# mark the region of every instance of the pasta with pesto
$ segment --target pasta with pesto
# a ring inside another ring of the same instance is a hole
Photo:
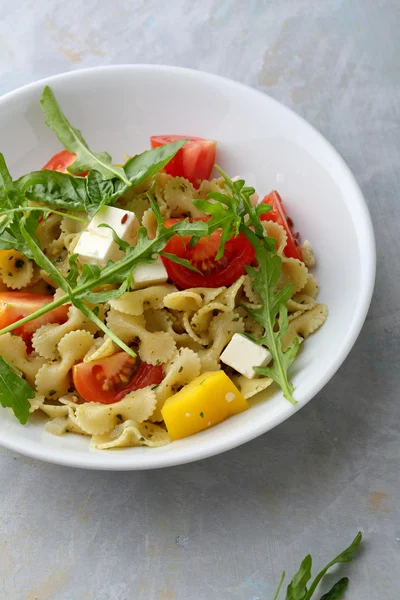
[[[239,178],[230,179],[221,169],[219,178],[209,179],[215,156],[215,142],[198,138],[152,138],[153,149],[128,159],[123,167],[107,160],[88,165],[78,151],[67,148],[41,170],[0,187],[0,194],[15,205],[21,225],[18,231],[8,210],[1,215],[0,264],[0,368],[4,378],[18,376],[23,380],[26,396],[19,407],[10,406],[22,423],[33,413],[46,418],[45,431],[56,436],[71,434],[88,437],[93,448],[104,450],[132,447],[158,447],[208,428],[248,408],[257,396],[268,388],[271,394],[280,386],[285,397],[295,403],[284,357],[288,351],[294,357],[302,343],[323,324],[329,313],[326,305],[318,301],[319,288],[313,271],[317,260],[308,239],[300,245],[277,191],[261,198]],[[59,104],[48,87],[41,98],[45,114]],[[73,162],[73,175],[63,167]]]

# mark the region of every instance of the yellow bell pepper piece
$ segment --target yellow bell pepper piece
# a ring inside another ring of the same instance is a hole
[[[246,410],[249,406],[246,400],[238,389],[226,374],[222,370],[213,372],[206,372],[195,379],[166,401],[162,410],[162,414],[171,440],[181,439],[208,428],[224,420],[232,415]]]

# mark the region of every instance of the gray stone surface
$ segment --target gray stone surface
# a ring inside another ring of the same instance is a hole
[[[400,422],[399,388],[400,292],[398,199],[400,179],[400,5],[398,0],[283,0],[277,1],[179,0],[55,2],[24,0],[0,3],[0,94],[54,73],[96,65],[145,62],[181,65],[222,74],[261,89],[296,110],[320,130],[339,150],[357,177],[369,204],[377,234],[378,256],[377,281],[374,299],[365,327],[346,363],[318,397],[286,423],[244,447],[202,462],[163,471],[123,473],[89,472],[42,464],[0,449],[0,597],[4,600],[270,600],[283,568],[291,575],[307,552],[313,555],[316,568],[324,564],[351,540],[359,528],[365,533],[365,546],[359,559],[342,569],[352,578],[347,598],[354,600],[398,600],[400,596],[400,541],[399,500]]]

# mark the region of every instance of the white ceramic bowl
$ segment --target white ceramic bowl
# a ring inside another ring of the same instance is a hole
[[[8,448],[38,459],[66,465],[97,469],[124,470],[163,467],[192,461],[220,453],[248,441],[278,425],[307,403],[329,380],[341,365],[355,342],[366,316],[373,289],[375,270],[375,249],[372,225],[362,194],[346,164],[326,140],[304,120],[268,96],[235,82],[209,74],[180,68],[150,65],[129,65],[84,70],[63,74],[29,85],[0,98],[0,131],[1,147],[14,177],[41,167],[60,146],[52,131],[47,128],[39,105],[40,95],[45,84],[52,86],[65,112],[75,126],[80,128],[92,149],[109,151],[116,162],[121,162],[124,153],[132,154],[148,148],[150,134],[186,134],[218,140],[217,162],[232,176],[240,174],[263,195],[275,188],[280,191],[298,230],[313,243],[318,262],[316,276],[320,285],[320,300],[329,305],[329,319],[323,327],[306,341],[291,371],[298,403],[294,408],[277,389],[262,396],[250,409],[209,430],[158,449],[138,448],[109,451],[90,451],[87,438],[74,435],[56,437],[43,432],[43,426],[33,423],[22,427],[7,410],[0,409],[0,443]]]

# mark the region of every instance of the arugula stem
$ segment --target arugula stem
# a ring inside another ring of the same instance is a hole
[[[281,577],[278,587],[273,598],[273,600],[277,600],[281,589],[286,575],[285,571],[283,571]]]
[[[2,214],[9,214],[21,212],[24,213],[28,211],[34,211],[47,212],[58,215],[63,217],[67,217],[71,219],[79,222],[86,223],[86,219],[52,209],[48,207],[26,206],[17,208],[3,211],[2,210]]]
[[[12,331],[25,324],[35,319],[40,317],[50,311],[71,301],[68,295],[66,295],[52,302],[53,303],[46,304],[42,307],[33,313],[23,318],[0,330],[0,336]]]
[[[123,350],[135,359],[136,353],[113,333],[96,315],[95,313],[86,306],[80,301],[76,301],[75,306],[84,314],[89,318],[107,335]]]

